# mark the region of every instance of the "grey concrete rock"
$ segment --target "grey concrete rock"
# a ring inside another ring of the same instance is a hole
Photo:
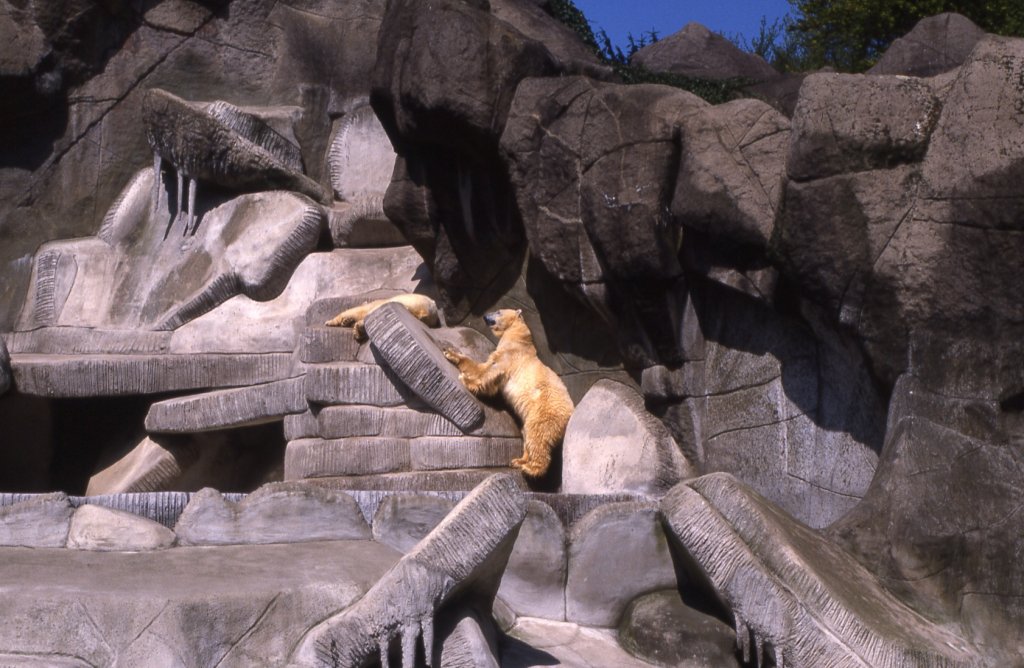
[[[289,480],[335,476],[362,475],[407,471],[411,467],[409,439],[378,437],[363,437],[327,440],[316,438],[299,439],[288,443],[285,454],[284,479]]]
[[[293,352],[306,325],[313,324],[322,327],[324,320],[336,314],[338,310],[305,324],[303,315],[315,309],[316,305],[344,299],[343,295],[357,295],[380,286],[387,292],[412,291],[420,282],[417,272],[423,260],[409,247],[383,249],[336,249],[329,252],[314,252],[300,261],[282,293],[269,301],[259,302],[243,296],[230,299],[212,311],[187,323],[173,332],[171,346],[172,353],[189,354],[212,352],[236,354],[240,352]]]
[[[523,451],[522,438],[483,437],[471,436],[447,437],[425,437],[411,439],[409,443],[410,461],[413,470],[425,470],[454,469],[508,466],[512,459],[522,456]]]
[[[868,70],[868,74],[903,75],[922,77],[933,76],[955,68],[963,64],[976,44],[985,35],[984,31],[963,15],[950,12],[921,19],[910,32],[894,41],[885,51],[874,66]]]
[[[354,436],[377,436],[409,438],[446,436],[451,437],[463,436],[464,432],[452,422],[440,414],[424,409],[416,409],[402,406],[385,408],[375,406],[343,405],[323,407],[317,414],[318,432],[321,437],[330,439]],[[485,418],[481,425],[468,433],[475,436],[519,438],[520,430],[509,413],[483,405]]]
[[[355,363],[342,362],[312,366],[308,368],[305,378],[305,396],[310,402],[324,404],[357,404],[383,407],[403,405],[412,393],[393,372],[375,365]]]
[[[527,504],[527,513],[519,532],[499,587],[498,595],[516,616],[565,621],[565,588],[567,568],[567,540],[565,527],[555,511],[545,502],[530,499]]]
[[[838,546],[794,520],[727,474],[712,474],[678,486],[661,502],[668,527],[710,580],[735,617],[735,627],[744,662],[755,656],[760,665],[762,652],[774,657],[776,664],[807,665],[823,661],[831,663],[865,662],[871,665],[912,665],[931,666],[976,665],[980,658],[964,639],[918,614],[882,587],[877,579]]]
[[[140,394],[151,394],[180,390],[258,384],[286,378],[292,375],[292,356],[285,354],[241,354],[233,356],[213,355],[89,355],[73,356],[24,354],[12,356],[12,367],[15,383],[21,393],[35,396],[58,397],[121,396]]]
[[[147,92],[142,104],[142,112],[148,140],[155,154],[167,161],[181,174],[192,181],[191,189],[197,180],[239,190],[294,190],[326,204],[331,199],[321,186],[302,174],[297,163],[297,149],[255,117],[222,102],[211,106],[188,102],[166,91],[154,88]]]
[[[446,359],[421,322],[406,309],[395,303],[386,303],[370,313],[365,320],[366,332],[376,350],[394,373],[419,397],[439,413],[466,432],[472,431],[481,425],[484,419],[483,407],[459,380],[457,369]]]
[[[436,471],[416,471],[336,477],[329,476],[306,479],[307,484],[322,485],[332,489],[386,491],[437,491],[446,492],[471,490],[492,475],[499,474],[512,475],[523,490],[528,490],[526,482],[518,472],[511,471],[506,467],[499,468],[483,468]]]
[[[718,619],[687,606],[683,602],[677,590],[665,590],[643,595],[630,603],[619,626],[619,639],[623,647],[634,655],[660,665],[683,666],[715,666],[739,668],[740,664],[735,655],[736,643],[735,630]]]
[[[3,548],[5,590],[0,644],[4,653],[24,657],[46,657],[46,665],[61,665],[51,657],[77,657],[83,665],[121,667],[149,665],[174,666],[274,667],[288,664],[288,654],[313,621],[350,606],[397,561],[399,555],[389,548],[369,540],[270,545],[185,547],[142,553]]]
[[[40,495],[11,505],[0,506],[0,546],[19,546],[31,548],[64,547],[66,542],[73,510],[66,494],[61,492]]]
[[[87,504],[78,508],[71,519],[67,540],[67,548],[72,549],[95,551],[149,551],[170,548],[175,542],[175,532],[152,520],[129,513],[100,506]]]
[[[10,364],[10,355],[4,338],[0,335],[0,396],[7,392],[11,385],[12,380],[12,376]]]
[[[151,354],[170,352],[171,332],[164,332],[117,330],[65,326],[13,332],[6,335],[8,348],[13,353],[64,354],[96,354],[100,353]]]
[[[321,326],[304,327],[298,339],[297,351],[300,359],[303,363],[323,363],[341,361],[355,361],[361,345],[346,329]]]
[[[434,645],[432,665],[454,668],[501,668],[498,659],[498,640],[493,621],[470,608],[460,610],[446,619],[441,620],[440,627],[444,636],[441,642]],[[445,634],[443,627],[452,626],[451,630]]]
[[[792,121],[792,141],[786,167],[790,179],[801,181],[870,169],[888,168],[899,164],[918,162],[923,158],[942,108],[941,103],[928,81],[902,77],[822,73],[809,75],[804,81]]]
[[[383,212],[383,200],[384,194],[383,189],[379,194],[360,196],[350,201],[333,203],[327,211],[327,222],[334,248],[353,248],[380,247],[404,245],[408,243],[400,229],[387,219]]]
[[[188,99],[224,99],[244,108],[250,104],[289,106],[301,110],[294,132],[311,177],[318,180],[330,133],[330,115],[339,116],[352,98],[367,98],[384,4],[378,0],[359,0],[342,4],[318,0],[295,6],[258,0],[224,13],[190,0],[165,0],[159,3],[102,6],[81,0],[69,5],[38,4],[19,12],[28,23],[17,22],[19,62],[23,53],[41,53],[20,40],[41,30],[44,40],[38,43],[50,56],[32,75],[4,79],[3,99],[18,100],[17,113],[5,103],[2,112],[7,160],[0,197],[5,238],[0,258],[6,273],[0,304],[0,330],[10,331],[20,308],[31,267],[19,260],[49,240],[89,236],[97,229],[108,206],[135,171],[153,162],[142,124],[141,104],[146,89],[157,85]],[[23,133],[15,119],[27,113],[40,121],[34,133]],[[3,39],[5,54],[12,42]]]
[[[677,587],[675,570],[667,541],[655,503],[625,502],[604,505],[592,511],[572,526],[569,533],[568,568],[565,590],[566,620],[584,625],[610,627],[617,626],[629,602],[642,593],[660,589]]]
[[[654,360],[678,362],[681,354],[675,328],[666,325],[673,317],[664,307],[683,298],[679,252],[683,224],[669,213],[681,153],[676,130],[686,116],[708,104],[688,92],[654,85],[619,86],[579,77],[525,79],[517,89],[500,147],[508,163],[531,255],[552,278],[568,285],[598,314],[614,337],[628,365],[648,365]]]
[[[316,437],[320,435],[317,415],[308,410],[305,412],[296,414],[286,415],[283,421],[283,428],[285,439],[291,441],[306,438]]]
[[[372,528],[374,540],[387,545],[403,553],[407,553],[411,549],[443,520],[456,504],[452,501],[441,497],[420,495],[392,495],[382,501],[373,517]]]
[[[170,489],[180,478],[183,472],[183,464],[171,450],[147,437],[127,454],[90,477],[86,491],[89,496],[98,495],[156,491]]]
[[[643,47],[630,57],[630,62],[655,72],[668,72],[694,78],[717,80],[739,78],[754,81],[764,81],[778,76],[778,72],[759,56],[742,50],[723,36],[713,33],[701,24],[691,22],[675,33]]]
[[[612,666],[619,668],[653,668],[658,665],[637,658],[629,654],[619,643],[614,630],[571,623],[532,618],[521,618],[507,632],[516,641],[504,643],[502,648],[501,665],[530,667],[549,666],[572,668],[604,668]]]
[[[393,640],[401,638],[402,666],[413,666],[421,635],[425,653],[432,655],[434,644],[434,614],[458,590],[474,589],[486,600],[492,599],[515,532],[527,512],[525,499],[511,476],[493,476],[467,495],[436,528],[407,554],[355,605],[313,627],[296,647],[291,659],[294,665],[311,665],[324,654],[341,665],[357,665],[370,658],[386,654]]]
[[[687,227],[699,230],[728,243],[765,247],[770,239],[781,201],[783,180],[790,137],[789,120],[760,101],[745,99],[699,109],[685,118],[680,128],[683,151],[671,210]]]
[[[893,389],[885,447],[877,476],[862,503],[828,530],[827,535],[843,547],[909,605],[934,619],[952,619],[994,664],[1016,661],[1023,649],[1012,630],[1024,620],[1019,565],[1000,556],[1015,553],[1024,542],[1019,523],[1010,519],[1022,496],[1013,477],[1020,446],[1005,437],[1020,427],[1020,412],[1004,409],[994,397],[937,386],[932,378],[906,374]],[[983,597],[969,593],[982,590],[990,593]]]
[[[631,493],[657,495],[665,493],[681,480],[695,475],[694,464],[687,461],[667,428],[645,408],[643,397],[631,388],[615,381],[601,380],[594,385],[575,409],[567,427],[563,445],[562,492],[581,494]]]
[[[349,495],[316,487],[283,483],[271,483],[260,488],[237,503],[228,502],[217,490],[207,488],[194,495],[174,527],[181,545],[261,544],[266,543],[334,540],[367,540],[372,535],[357,504]]]
[[[382,200],[394,170],[395,154],[387,135],[369,104],[351,110],[342,117],[335,130],[327,156],[333,190],[338,199],[353,202],[375,195],[379,208],[372,216],[375,220],[383,221]]]
[[[304,393],[304,378],[300,377],[242,388],[222,390],[161,401],[152,404],[146,416],[145,426],[149,433],[188,433],[246,426],[281,420],[285,414],[302,413],[308,409]]]
[[[307,199],[281,191],[244,195],[225,199],[223,195],[199,200],[198,218],[183,223],[156,181],[153,168],[140,170],[112,204],[95,238],[51,242],[42,246],[36,256],[20,327],[27,330],[44,325],[71,325],[77,327],[175,329],[241,294],[258,301],[268,301],[281,294],[298,265],[316,246],[323,224],[322,211]]]

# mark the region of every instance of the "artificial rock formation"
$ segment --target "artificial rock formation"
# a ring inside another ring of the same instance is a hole
[[[793,665],[1018,665],[1024,653],[1017,632],[1024,622],[1019,511],[1024,355],[1019,289],[1023,41],[986,35],[953,14],[925,20],[868,74],[819,73],[782,78],[693,25],[637,55],[653,69],[746,77],[752,97],[713,105],[674,87],[622,84],[539,1],[413,0],[74,3],[19,3],[0,15],[0,426],[0,562],[5,564],[0,664],[63,656],[69,665],[325,665],[426,660],[443,665],[646,665],[658,661]],[[578,409],[548,478],[528,482],[507,468],[523,446],[514,416],[467,395],[440,351],[451,345],[481,360],[494,348],[479,315],[496,308],[522,309],[542,360],[563,378]],[[432,296],[446,325],[429,330],[394,304],[366,318],[367,343],[322,322],[344,308],[405,292]],[[724,624],[735,628],[736,653],[723,640]]]

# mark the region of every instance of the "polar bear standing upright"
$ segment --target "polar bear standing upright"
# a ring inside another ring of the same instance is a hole
[[[461,381],[475,395],[487,397],[500,393],[522,422],[524,448],[523,457],[512,460],[511,465],[522,470],[527,476],[536,477],[543,475],[551,463],[551,450],[562,441],[574,405],[566,387],[558,375],[539,359],[530,331],[523,318],[520,310],[504,309],[485,315],[485,321],[499,338],[497,347],[484,363],[478,363],[461,353],[452,349],[445,350],[445,357],[459,368]]]

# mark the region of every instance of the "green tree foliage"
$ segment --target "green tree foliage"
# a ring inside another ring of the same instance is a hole
[[[787,27],[787,33],[792,37],[791,52],[805,70],[829,66],[841,71],[862,71],[870,67],[895,39],[905,34],[922,18],[945,12],[957,12],[966,16],[988,32],[1013,36],[1024,36],[1024,0],[789,0],[795,11],[795,17]]]

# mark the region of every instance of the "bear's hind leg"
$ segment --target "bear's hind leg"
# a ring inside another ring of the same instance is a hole
[[[564,434],[564,430],[548,420],[536,423],[524,422],[523,437],[524,446],[523,457],[515,459],[511,462],[512,466],[522,470],[525,475],[532,477],[538,477],[546,474],[551,462],[551,451]]]

